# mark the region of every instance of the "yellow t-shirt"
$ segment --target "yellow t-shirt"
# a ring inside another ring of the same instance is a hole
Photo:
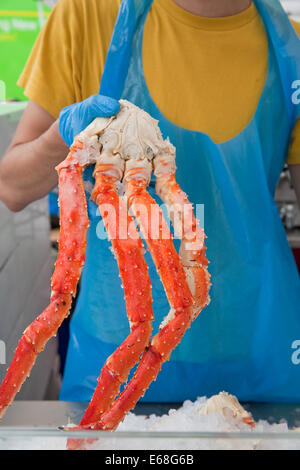
[[[168,119],[182,127],[207,133],[215,142],[223,142],[233,138],[245,128],[255,113],[266,79],[268,64],[268,44],[263,24],[254,4],[240,14],[223,18],[203,18],[185,11],[171,0],[154,0],[146,21],[143,42],[143,66],[147,86],[156,104]],[[26,96],[40,105],[56,118],[62,108],[98,92],[107,52],[121,0],[59,0],[38,39],[18,83],[24,88]],[[300,120],[295,127],[291,141],[288,159],[289,164],[300,164]],[[300,24],[293,23],[295,28],[300,36]]]

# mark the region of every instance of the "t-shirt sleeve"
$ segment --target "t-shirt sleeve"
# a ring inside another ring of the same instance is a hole
[[[82,37],[84,33],[82,21],[81,0],[59,0],[39,35],[24,69],[18,81],[18,85],[24,88],[25,95],[48,111],[54,118],[58,118],[60,110],[64,107],[81,100],[81,85],[80,66],[82,55]]]
[[[290,165],[300,164],[300,118],[299,118],[293,130],[288,155],[287,163]],[[299,37],[300,37],[300,23],[296,22],[297,21],[292,21],[292,23]]]

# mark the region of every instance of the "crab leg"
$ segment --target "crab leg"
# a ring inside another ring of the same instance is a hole
[[[57,295],[52,295],[52,300],[50,304],[44,311],[24,332],[17,346],[12,362],[2,383],[0,389],[0,418],[4,415],[6,409],[11,403],[29,374],[36,360],[37,354],[43,350],[49,338],[55,334],[62,321],[66,317],[71,306],[72,295],[68,294],[59,294]]]
[[[139,166],[139,162],[135,162],[134,168],[127,168],[125,179],[127,183],[127,193],[129,204],[145,238],[150,252],[162,280],[169,301],[171,305],[171,311],[168,317],[168,322],[152,340],[143,355],[141,361],[133,378],[118,398],[112,405],[101,417],[98,421],[86,426],[80,426],[81,429],[105,429],[110,430],[115,429],[121,420],[123,420],[128,411],[133,408],[140,397],[156,377],[161,367],[162,363],[168,359],[172,351],[178,344],[192,320],[192,312],[193,300],[179,256],[175,250],[169,230],[160,210],[156,203],[146,190],[151,164],[149,169],[143,160]],[[151,238],[149,228],[151,231],[151,209],[155,205],[160,213],[160,223],[157,238]]]
[[[133,170],[127,169],[125,176],[127,184],[127,189],[126,193],[129,205],[146,240],[150,252],[165,289],[172,311],[179,312],[192,306],[193,300],[186,278],[184,270],[181,265],[178,253],[176,252],[169,229],[166,223],[161,210],[155,201],[146,190],[148,182],[142,170],[137,174],[138,162],[136,162]],[[155,208],[159,217],[156,216],[154,222],[152,217]],[[155,230],[151,224],[158,224]],[[152,236],[155,231],[155,238]]]
[[[52,291],[50,304],[37,319],[32,322],[25,330],[18,344],[14,357],[0,388],[0,417],[2,416],[29,375],[37,356],[44,348],[47,342],[56,332],[62,322],[68,314],[71,306],[72,298],[76,291],[77,284],[85,258],[86,232],[88,225],[86,202],[82,178],[82,168],[73,166],[72,161],[73,151],[77,149],[75,144],[65,161],[58,167],[59,179],[59,195],[61,219],[61,229],[59,239],[59,252],[52,280]]]
[[[209,303],[210,276],[207,270],[208,261],[205,255],[204,234],[193,213],[191,204],[175,180],[175,169],[172,171],[172,164],[167,164],[168,158],[162,159],[155,162],[157,181],[157,192],[168,205],[170,214],[177,231],[181,230],[182,240],[180,251],[187,281],[194,298],[193,308],[184,309],[180,312],[171,308],[170,312],[158,334],[152,339],[150,347],[145,351],[134,377],[107,413],[102,416],[100,423],[95,423],[94,428],[111,430],[116,428],[119,423],[136,403],[159,373],[162,364],[170,355],[172,351],[179,343],[186,330],[204,307]],[[141,184],[133,180],[127,184],[141,188]],[[177,220],[175,216],[176,212],[180,215],[180,227],[176,226]]]
[[[123,283],[127,312],[131,328],[131,332],[127,338],[106,361],[98,379],[98,383],[88,407],[77,429],[87,427],[91,424],[99,421],[101,417],[109,408],[114,399],[119,393],[122,383],[127,380],[130,370],[139,360],[141,355],[149,343],[152,331],[152,322],[153,318],[151,286],[148,269],[143,253],[143,245],[133,220],[129,214],[125,203],[119,197],[116,188],[116,184],[120,179],[123,173],[122,162],[117,155],[109,158],[115,164],[103,163],[98,163],[95,168],[95,185],[91,198],[98,206],[104,222],[106,230],[112,244],[112,248],[118,264],[121,278]],[[68,439],[67,446],[69,450],[84,449],[86,444],[85,439]]]
[[[117,194],[116,185],[123,173],[123,163],[119,156],[110,157],[114,164],[101,163],[101,158],[95,169],[95,185],[91,198],[98,206],[104,222],[108,236],[111,240],[112,246],[119,268],[124,287],[124,291],[128,317],[130,322],[131,332],[127,338],[107,360],[98,379],[98,383],[91,401],[82,419],[80,424],[84,425],[98,421],[103,413],[107,410],[118,393],[123,382],[127,380],[130,371],[137,362],[148,344],[152,331],[152,322],[153,318],[151,286],[148,269],[143,253],[143,245],[132,218],[129,214],[126,205]],[[106,210],[109,206],[114,210]],[[120,231],[116,234],[116,226]],[[124,234],[119,233],[123,229]]]
[[[166,152],[158,156],[154,160],[154,173],[156,177],[156,192],[167,206],[169,216],[172,221],[175,231],[181,238],[180,255],[181,261],[185,271],[187,280],[194,299],[193,313],[193,319],[195,319],[203,308],[210,303],[209,290],[211,285],[210,276],[207,269],[208,261],[205,254],[206,248],[204,242],[206,236],[198,221],[194,215],[193,206],[189,201],[187,196],[182,190],[175,179],[175,152],[172,145],[167,147]]]

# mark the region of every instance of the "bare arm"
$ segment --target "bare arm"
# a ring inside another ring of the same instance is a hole
[[[298,165],[289,165],[289,170],[291,175],[292,181],[296,194],[298,202],[299,208],[300,206],[300,164]]]
[[[42,198],[57,184],[57,175],[54,167],[65,158],[68,152],[68,148],[59,133],[58,128],[58,122],[45,110],[40,106],[30,100],[24,112],[12,141],[0,162],[0,198],[7,206],[10,210],[15,211],[21,210],[32,201]]]

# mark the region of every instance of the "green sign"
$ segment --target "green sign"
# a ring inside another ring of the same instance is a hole
[[[50,9],[38,0],[0,0],[0,102],[5,100],[26,100],[22,90],[16,83],[23,69],[37,36],[50,13]]]

